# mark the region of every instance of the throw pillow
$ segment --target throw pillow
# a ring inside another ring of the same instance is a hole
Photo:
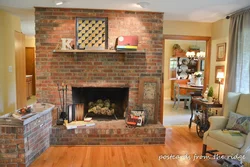
[[[238,130],[243,133],[246,134],[248,134],[250,131],[250,117],[241,117],[239,118],[238,118],[235,124],[232,128],[234,130]]]
[[[229,119],[227,124],[226,129],[232,129],[232,127],[237,123],[235,122],[239,119],[238,118],[243,117],[243,115],[238,114],[234,112],[231,112],[230,110],[229,115]]]

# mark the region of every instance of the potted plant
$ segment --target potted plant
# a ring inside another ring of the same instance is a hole
[[[213,99],[213,87],[211,86],[208,91],[208,96],[207,94],[208,98],[208,102],[211,103]]]
[[[198,86],[202,86],[202,80],[201,82],[202,72],[198,71],[194,73],[195,81],[195,85]]]

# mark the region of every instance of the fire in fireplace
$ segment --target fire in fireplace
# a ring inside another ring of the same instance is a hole
[[[80,103],[84,105],[84,118],[87,114],[87,117],[92,117],[93,119],[98,118],[120,119],[124,119],[124,112],[125,112],[128,105],[129,88],[128,87],[124,88],[96,87],[72,87],[72,99],[74,104],[78,104]]]

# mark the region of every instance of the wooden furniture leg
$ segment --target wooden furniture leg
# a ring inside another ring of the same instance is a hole
[[[190,129],[191,127],[193,116],[194,105],[193,104],[191,99],[191,105],[190,103],[191,109],[191,116],[189,126]]]
[[[207,145],[203,144],[202,155],[203,156],[205,156],[206,155]]]

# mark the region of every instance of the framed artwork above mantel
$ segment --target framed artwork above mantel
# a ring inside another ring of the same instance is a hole
[[[108,18],[89,18],[85,17],[87,18],[76,18],[76,45],[77,49],[88,50],[103,50],[108,49]]]
[[[216,61],[225,61],[226,55],[226,43],[219,43],[221,44],[217,44],[217,50],[216,57]]]

